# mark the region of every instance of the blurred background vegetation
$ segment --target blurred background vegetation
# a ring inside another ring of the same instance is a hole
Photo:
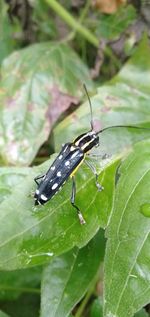
[[[80,0],[74,1],[40,1],[1,1],[1,43],[0,62],[14,50],[22,48],[32,44],[47,41],[62,41],[68,43],[80,56],[92,71],[92,77],[103,81],[113,76],[132,53],[135,45],[140,41],[142,34],[145,29],[149,29],[149,1],[127,1],[123,0],[101,1],[102,0],[84,1]]]

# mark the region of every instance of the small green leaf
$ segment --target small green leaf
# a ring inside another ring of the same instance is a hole
[[[61,317],[67,317],[73,308],[80,300],[84,295],[87,290],[91,284],[97,273],[104,256],[104,250],[105,242],[102,230],[90,241],[88,245],[80,250],[76,248],[65,254],[59,257],[57,257],[45,268],[42,281],[42,290],[41,313],[41,317]]]
[[[6,163],[25,165],[31,163],[39,148],[48,137],[51,129],[53,125],[59,117],[61,113],[67,109],[71,103],[78,103],[82,93],[80,88],[82,83],[86,81],[90,87],[92,84],[88,70],[79,58],[70,47],[63,43],[59,44],[49,42],[36,44],[24,49],[15,52],[3,61],[1,71],[0,94],[0,115],[1,119],[0,130],[0,150],[1,156]]]
[[[105,288],[104,311],[104,317],[108,316],[127,317],[132,317],[137,311],[150,302],[149,274],[150,270],[150,219],[146,217],[140,212],[141,206],[150,202],[149,192],[150,176],[150,141],[144,141],[136,145],[133,152],[128,157],[121,166],[119,170],[120,177],[117,184],[113,208],[107,232],[108,239],[106,248],[105,267]]]

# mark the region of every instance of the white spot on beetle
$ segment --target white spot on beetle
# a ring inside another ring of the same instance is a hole
[[[73,146],[71,146],[70,151],[74,151],[76,148]]]
[[[65,163],[65,166],[69,166],[70,164],[69,160],[68,162],[67,160]]]
[[[58,177],[61,177],[61,171],[58,171],[57,174]]]
[[[40,197],[43,201],[47,201],[49,199],[43,194],[42,193]]]
[[[72,155],[71,158],[73,158],[79,154],[79,151],[75,151]]]
[[[63,153],[64,152],[68,149],[68,145],[63,149]]]
[[[58,158],[61,160],[63,156],[61,154]]]
[[[52,165],[51,170],[55,170],[55,166],[53,166]]]
[[[56,183],[52,186],[52,190],[56,189],[58,186],[58,184]]]
[[[38,195],[39,194],[39,190],[37,188],[35,193]]]

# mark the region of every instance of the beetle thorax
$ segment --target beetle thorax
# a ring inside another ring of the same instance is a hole
[[[99,145],[99,138],[97,134],[93,131],[89,131],[89,132],[83,134],[77,137],[74,141],[74,145],[81,148],[83,151],[85,153],[92,149],[94,147],[98,145]]]

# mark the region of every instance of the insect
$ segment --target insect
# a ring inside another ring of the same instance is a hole
[[[146,129],[150,129],[134,126],[126,126],[120,125],[107,127],[97,132],[94,131],[93,122],[93,118],[92,107],[90,99],[85,84],[84,87],[89,101],[91,116],[91,127],[90,131],[84,133],[78,136],[73,142],[64,144],[60,152],[46,173],[43,175],[38,176],[34,179],[38,187],[37,188],[34,195],[35,205],[42,205],[46,203],[58,192],[68,179],[70,177],[72,180],[72,191],[70,200],[72,205],[76,210],[81,224],[85,224],[85,220],[78,206],[75,204],[76,192],[75,174],[80,166],[84,161],[86,156],[91,149],[99,145],[99,134],[108,129],[115,128],[123,128],[121,127],[129,128]],[[99,192],[104,189],[98,182],[98,175],[94,166],[86,162],[89,168],[91,169],[95,176],[95,182]]]

